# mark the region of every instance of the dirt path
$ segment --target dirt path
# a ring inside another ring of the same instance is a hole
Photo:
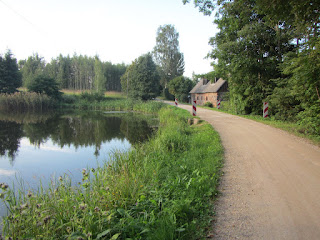
[[[225,160],[224,173],[220,187],[221,195],[216,204],[216,218],[211,235],[213,239],[266,239],[270,240],[287,239],[291,240],[302,239],[311,240],[320,238],[320,149],[302,140],[283,131],[250,120],[227,114],[198,108],[197,115],[201,118],[212,124],[216,131],[220,134],[225,151]],[[179,105],[180,107],[191,111],[191,106]]]

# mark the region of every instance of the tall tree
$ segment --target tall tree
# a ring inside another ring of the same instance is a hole
[[[266,98],[270,101],[271,112],[277,118],[293,120],[303,125],[308,133],[319,134],[320,130],[320,36],[320,21],[319,14],[320,4],[319,0],[271,0],[253,0],[249,1],[239,0],[194,0],[194,4],[205,14],[210,15],[217,7],[216,22],[220,31],[210,42],[215,47],[210,56],[219,61],[214,67],[218,74],[229,79],[230,99],[247,112],[255,112],[256,107],[252,107],[252,99],[258,99],[270,95]],[[259,64],[253,64],[252,57],[260,55]],[[258,75],[258,82],[252,81],[254,70]],[[244,60],[244,55],[248,55],[248,60]],[[184,4],[191,0],[183,0]],[[261,97],[256,95],[260,92]],[[242,74],[243,78],[238,77]]]
[[[256,10],[256,0],[235,0],[233,1],[221,0],[216,3],[213,1],[206,7],[205,2],[201,1],[195,2],[206,15],[215,7],[219,7],[215,21],[220,31],[217,35],[210,40],[210,44],[214,47],[209,56],[217,61],[213,64],[216,74],[229,81],[230,97],[231,104],[236,112],[245,113],[247,114],[252,113],[260,114],[262,101],[273,92],[275,85],[271,79],[279,78],[281,75],[278,65],[282,62],[284,54],[293,49],[290,43],[290,38],[288,29],[284,26],[280,34],[266,22],[263,14],[259,14]]]
[[[107,80],[104,74],[103,65],[98,56],[95,57],[94,70],[94,75],[95,73],[94,82],[94,87],[96,92],[103,93],[106,89],[105,90]]]
[[[0,54],[0,93],[12,93],[18,90],[16,89],[21,86],[22,82],[21,77],[21,75],[19,71],[17,61],[13,56],[10,50],[9,49],[3,58]]]
[[[22,75],[22,84],[24,87],[28,87],[32,84],[34,80],[38,75],[42,75],[44,71],[45,65],[46,65],[44,59],[41,57],[40,57],[38,53],[36,53],[32,56],[28,57],[28,59],[19,61],[19,68],[21,69]]]
[[[122,82],[123,86],[122,88],[128,91],[128,97],[135,99],[146,100],[151,99],[157,96],[159,92],[159,80],[160,78],[156,69],[156,65],[154,62],[150,53],[141,56],[137,59],[128,67],[126,72],[123,76],[123,80]]]
[[[181,76],[179,76],[170,81],[169,85],[168,83],[169,92],[177,98],[178,98],[179,101],[184,102],[188,102],[189,100],[189,92],[191,91],[195,84],[194,83],[191,79]]]
[[[180,52],[179,45],[179,34],[176,30],[173,25],[163,25],[158,28],[157,33],[156,42],[156,46],[154,47],[153,54],[155,58],[156,63],[160,66],[161,74],[161,84],[163,88],[167,88],[167,85],[171,79],[174,79],[175,77],[183,75],[184,71],[184,55]]]

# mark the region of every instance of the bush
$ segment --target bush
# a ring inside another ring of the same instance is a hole
[[[58,85],[54,79],[43,75],[40,75],[36,77],[30,86],[28,86],[28,90],[31,92],[35,92],[41,94],[43,93],[50,97],[54,98],[55,99],[60,99],[62,94],[59,90]]]
[[[213,104],[211,102],[207,102],[203,105],[207,107],[213,108]]]
[[[97,92],[89,92],[85,91],[87,92],[82,92],[80,96],[81,101],[82,100],[85,100],[91,102],[95,101],[98,102],[103,101],[105,98],[103,93]]]
[[[72,95],[64,94],[62,95],[62,99],[61,99],[63,103],[70,104],[74,104],[77,100],[78,99],[76,95]]]

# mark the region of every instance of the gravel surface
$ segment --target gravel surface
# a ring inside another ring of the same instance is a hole
[[[221,180],[220,189],[221,194],[216,203],[215,218],[212,228],[207,238],[222,240],[229,239],[272,239],[307,240],[320,239],[320,148],[281,130],[250,120],[219,112],[197,108],[197,115],[202,119],[210,123],[220,135],[225,151],[225,157],[224,174]],[[191,111],[191,106],[185,105],[178,106]]]

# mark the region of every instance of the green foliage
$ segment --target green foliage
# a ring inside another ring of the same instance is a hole
[[[26,60],[19,60],[19,67],[22,72],[23,86],[28,87],[38,75],[43,75],[55,79],[58,84],[59,88],[78,90],[89,90],[104,91],[105,89],[109,91],[121,91],[121,87],[120,78],[126,70],[126,66],[123,64],[113,64],[110,62],[102,62],[97,56],[91,57],[75,54],[72,56],[64,56],[60,54],[57,58],[51,60],[51,62],[47,63],[37,53]]]
[[[306,132],[319,132],[320,126],[318,120],[320,95],[319,94],[320,84],[319,73],[320,65],[319,2],[314,0],[301,1],[291,0],[286,1],[278,0],[271,1],[265,0],[236,0],[232,1],[222,0],[213,0],[209,1],[195,0],[194,5],[206,15],[210,15],[214,9],[218,8],[215,21],[221,31],[209,41],[214,48],[208,56],[217,60],[214,64],[215,73],[228,81],[230,92],[230,108],[232,112],[243,114],[261,114],[262,102],[266,100],[270,103],[269,112],[277,119],[292,121],[304,126]],[[191,1],[183,0],[184,4]]]
[[[19,71],[17,61],[16,59],[12,57],[12,54],[9,49],[3,58],[0,54],[0,93],[13,93],[17,91],[17,88],[21,86],[22,82],[21,81],[21,75]]]
[[[180,52],[179,47],[179,34],[176,30],[173,25],[164,25],[159,27],[157,31],[156,44],[154,48],[153,53],[156,62],[160,69],[159,70],[161,78],[161,85],[164,89],[167,88],[167,84],[173,79],[178,76],[182,76],[184,71],[184,55]]]
[[[188,113],[180,109],[167,108],[160,111],[160,118],[161,126],[155,137],[148,142],[137,147],[128,153],[115,154],[111,161],[95,169],[83,169],[83,179],[79,186],[71,186],[71,180],[66,176],[62,176],[47,189],[39,188],[38,192],[19,191],[15,193],[14,189],[9,189],[5,184],[1,184],[2,191],[1,195],[9,206],[10,212],[4,221],[4,229],[5,235],[14,239],[18,238],[39,239],[71,239],[76,238],[105,239],[191,239],[203,237],[202,226],[207,224],[207,217],[210,213],[210,200],[216,193],[217,184],[223,153],[219,137],[208,123],[195,127],[190,127],[187,123]]]
[[[54,98],[55,99],[60,99],[62,93],[59,90],[58,85],[55,81],[54,79],[47,77],[43,75],[38,75],[29,86],[28,89],[31,92],[35,92],[41,94],[43,93],[50,97]]]
[[[83,100],[90,102],[95,102],[93,101],[100,102],[102,101],[105,100],[105,97],[103,93],[95,92],[90,92],[84,91],[86,92],[82,92],[80,96],[80,99]]]
[[[208,107],[213,108],[213,104],[211,102],[207,102],[203,105],[206,107]]]
[[[188,102],[189,100],[189,93],[192,89],[194,86],[194,84],[192,80],[188,78],[181,76],[179,76],[170,81],[168,85],[169,91],[169,92],[177,98],[178,98],[179,101],[184,102]]]
[[[45,66],[45,62],[43,58],[41,57],[40,57],[37,53],[32,56],[28,57],[28,59],[26,60],[20,60],[19,63],[19,69],[21,69],[22,75],[22,84],[23,86],[28,88],[33,82],[35,78],[39,75],[43,74],[43,73]]]
[[[146,100],[154,98],[159,94],[159,76],[157,71],[156,66],[152,59],[151,53],[149,53],[139,57],[139,58],[134,61],[123,76],[122,79],[122,88],[126,90],[128,94],[129,98],[139,100]]]
[[[162,94],[163,98],[167,100],[174,100],[175,99],[174,95],[173,95],[170,93],[168,88],[164,88]]]
[[[106,89],[106,84],[107,80],[104,74],[103,65],[97,55],[95,58],[94,69],[95,77],[94,81],[94,85],[95,91],[99,92],[100,93],[104,93]]]

